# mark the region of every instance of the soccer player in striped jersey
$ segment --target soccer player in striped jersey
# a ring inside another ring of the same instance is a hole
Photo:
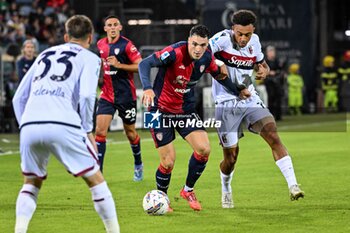
[[[170,125],[160,124],[159,128],[151,128],[150,130],[160,157],[160,164],[156,172],[156,184],[158,189],[167,193],[169,186],[172,172],[175,162],[175,149],[172,141],[175,139],[175,130],[189,143],[193,150],[189,162],[187,176],[185,184],[180,193],[181,197],[187,200],[192,209],[198,211],[202,209],[201,205],[197,199],[194,190],[194,186],[204,170],[210,154],[210,146],[208,136],[204,127],[199,124],[180,126],[192,122],[201,122],[201,120],[195,111],[195,102],[194,87],[204,73],[210,73],[214,78],[219,80],[224,84],[232,91],[236,91],[231,81],[226,77],[227,71],[224,65],[218,66],[210,50],[208,50],[209,30],[203,25],[197,25],[192,28],[189,35],[188,41],[182,41],[171,45],[160,51],[158,51],[146,58],[139,64],[139,72],[144,91],[143,98],[143,104],[150,107],[149,111],[154,112],[155,119],[160,114],[169,120]],[[159,69],[153,87],[150,80],[150,72],[152,67],[158,67]]]
[[[220,60],[226,64],[231,81],[238,87],[245,88],[250,92],[243,98],[223,88],[217,81],[213,80],[212,91],[216,104],[215,118],[221,121],[222,125],[218,130],[218,135],[223,148],[223,160],[220,164],[220,169],[222,188],[222,208],[233,208],[232,192],[231,183],[233,176],[235,164],[237,160],[239,150],[238,141],[242,134],[240,126],[244,121],[251,132],[259,133],[271,148],[273,156],[277,165],[286,179],[289,188],[291,201],[304,196],[304,192],[299,187],[295,175],[291,158],[287,150],[280,140],[277,130],[275,121],[269,110],[265,107],[260,98],[257,94],[250,78],[253,74],[254,69],[256,72],[256,79],[260,80],[265,79],[269,71],[269,67],[265,61],[261,48],[259,37],[254,33],[256,18],[255,14],[251,11],[247,10],[240,10],[234,13],[232,20],[233,25],[231,30],[224,30],[215,34],[210,40],[210,47],[216,58]],[[230,111],[227,109],[235,109]]]
[[[103,62],[103,80],[102,91],[98,103],[96,115],[96,128],[95,137],[98,148],[101,172],[103,169],[103,164],[106,151],[106,139],[109,126],[116,111],[123,122],[123,127],[130,144],[134,158],[134,181],[141,181],[143,178],[143,165],[141,155],[141,148],[140,137],[135,128],[137,110],[136,107],[136,91],[133,77],[133,73],[138,71],[138,64],[142,59],[140,53],[131,41],[125,37],[120,35],[120,31],[122,30],[122,26],[119,20],[116,16],[111,15],[105,18],[105,22],[104,29],[107,33],[107,37],[100,39],[97,44],[101,58]]]
[[[96,91],[101,64],[100,58],[87,49],[92,42],[93,26],[89,18],[82,15],[75,15],[67,20],[65,26],[66,32],[64,36],[65,44],[52,47],[42,52],[37,58],[22,80],[13,99],[13,104],[17,121],[20,126],[20,143],[21,167],[24,178],[24,184],[18,196],[16,206],[16,220],[15,233],[25,233],[36,208],[38,195],[43,182],[47,176],[47,166],[51,152],[61,162],[70,174],[76,176],[81,176],[85,181],[90,189],[95,209],[101,218],[108,233],[120,233],[119,225],[112,195],[99,169],[96,144],[92,133],[93,125],[93,113],[96,95]]]

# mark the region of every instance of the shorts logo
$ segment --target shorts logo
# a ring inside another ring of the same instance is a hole
[[[164,140],[163,139],[163,133],[159,132],[161,133],[157,133],[156,136],[156,138],[160,141]]]
[[[158,109],[156,112],[144,112],[144,128],[160,128],[161,120],[161,112],[160,114]],[[160,138],[159,140],[161,141]]]
[[[224,135],[222,135],[221,139],[223,143],[227,143],[227,138],[225,133]]]

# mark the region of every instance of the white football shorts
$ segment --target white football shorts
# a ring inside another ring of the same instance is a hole
[[[81,176],[88,177],[94,174],[99,170],[98,159],[95,151],[85,132],[83,130],[69,126],[58,124],[32,124],[26,125],[21,129],[20,136],[21,167],[23,175],[30,177],[37,177],[43,179],[45,179],[47,175],[47,167],[49,159],[51,153],[62,163],[68,172],[75,176]]]
[[[264,125],[270,122],[274,122],[274,118],[268,109],[266,108],[258,95],[252,95],[249,99],[245,100],[237,100],[237,99],[225,101],[221,103],[217,103],[215,107],[215,119],[221,121],[221,127],[217,129],[219,138],[223,148],[229,148],[235,146],[238,142],[239,138],[243,136],[242,123],[244,123],[249,130],[254,133],[259,133],[250,126],[262,119],[268,119],[263,121]]]

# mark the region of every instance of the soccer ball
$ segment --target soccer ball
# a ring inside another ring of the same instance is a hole
[[[154,190],[147,192],[143,199],[143,208],[146,213],[150,215],[163,215],[167,213],[168,211],[170,201],[169,200],[167,194],[162,191],[158,190]]]

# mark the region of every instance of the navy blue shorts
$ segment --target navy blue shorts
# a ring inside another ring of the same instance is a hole
[[[101,114],[107,115],[111,115],[113,116],[118,109],[118,115],[122,120],[124,124],[129,124],[127,125],[135,124],[136,122],[136,113],[137,115],[136,101],[132,101],[128,103],[118,104],[114,104],[104,99],[100,98],[98,101],[97,106],[96,115],[103,115]]]
[[[183,139],[189,134],[194,131],[199,130],[206,130],[202,125],[195,123],[199,121],[202,121],[198,115],[194,112],[190,113],[184,114],[178,114],[162,113],[162,119],[159,128],[149,128],[152,135],[156,148],[166,145],[173,141],[175,138],[175,129]]]

